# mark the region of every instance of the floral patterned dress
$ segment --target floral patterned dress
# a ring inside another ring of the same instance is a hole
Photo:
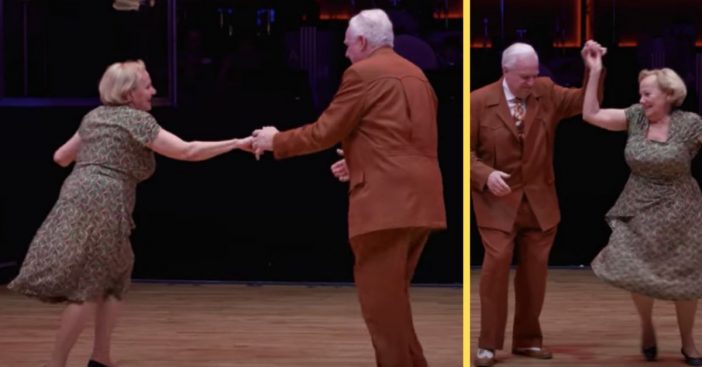
[[[161,128],[149,113],[124,106],[101,106],[88,113],[83,119],[78,131],[81,141],[74,168],[63,184],[58,200],[35,235],[18,276],[8,285],[10,289],[46,302],[74,302],[95,301],[111,295],[120,299],[129,286],[134,258],[129,238],[134,225],[132,218],[137,183],[149,177],[155,170],[154,153],[144,145],[154,140]]]
[[[691,162],[702,145],[702,121],[698,115],[690,112],[676,111],[672,112],[667,142],[658,142],[647,139],[646,134],[649,123],[641,106],[636,104],[626,110],[628,125],[628,139],[625,150],[625,159],[632,171],[623,191],[614,206],[606,215],[606,219],[612,230],[609,242],[592,262],[592,269],[598,277],[615,286],[658,299],[685,300],[702,298],[702,195],[698,184],[691,174]]]

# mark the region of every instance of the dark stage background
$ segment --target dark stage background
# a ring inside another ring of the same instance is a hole
[[[123,17],[112,10],[111,1],[99,0],[28,1],[0,0],[3,21],[0,33],[0,118],[4,141],[0,146],[2,173],[0,192],[0,283],[15,275],[35,232],[55,202],[62,182],[70,171],[53,164],[52,153],[75,132],[83,115],[96,105],[97,81],[110,61],[135,55],[145,60],[161,98],[152,112],[162,126],[187,140],[204,140],[246,136],[264,124],[286,129],[314,121],[335,93],[342,73],[347,66],[342,41],[349,16],[364,8],[381,6],[396,20],[396,33],[427,47],[407,56],[422,64],[439,97],[439,143],[449,230],[433,234],[418,267],[415,282],[455,284],[462,282],[462,98],[461,1],[157,1],[153,8],[143,5],[138,17]],[[139,185],[132,242],[136,257],[135,279],[264,281],[351,282],[353,259],[346,238],[347,185],[337,182],[328,168],[338,158],[333,149],[313,155],[279,161],[266,154],[259,163],[250,155],[237,151],[197,164],[158,157],[156,175]]]
[[[607,71],[603,107],[625,108],[639,101],[637,75],[642,68],[670,67],[677,71],[687,84],[688,95],[682,109],[699,113],[700,99],[699,91],[702,84],[702,39],[699,1],[673,0],[663,5],[659,2],[646,0],[571,0],[556,2],[546,0],[514,1],[472,0],[471,5],[471,92],[501,77],[500,63],[501,53],[505,46],[519,40],[531,43],[540,55],[541,74],[549,76],[563,86],[581,86],[583,75],[583,63],[579,53],[581,45],[591,37],[609,48],[604,60]],[[562,218],[549,263],[554,266],[587,266],[608,240],[610,231],[603,217],[614,203],[624,187],[629,171],[624,159],[626,132],[611,132],[591,126],[578,116],[561,122],[556,132],[554,165]],[[482,263],[483,250],[474,217],[471,212],[471,265],[478,266]],[[693,162],[692,173],[698,180],[702,179],[702,159],[698,156]]]

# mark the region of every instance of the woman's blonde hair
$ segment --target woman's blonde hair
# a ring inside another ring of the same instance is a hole
[[[124,105],[129,103],[128,93],[136,88],[140,73],[146,71],[145,64],[141,59],[134,61],[127,61],[114,63],[107,68],[102,77],[99,84],[99,88],[100,98],[103,104],[108,105]]]
[[[652,75],[655,76],[657,84],[660,90],[667,94],[669,97],[668,99],[674,107],[678,107],[682,105],[687,93],[687,90],[684,82],[676,72],[669,68],[662,68],[660,69],[645,69],[640,72],[638,79],[639,83],[645,78]]]

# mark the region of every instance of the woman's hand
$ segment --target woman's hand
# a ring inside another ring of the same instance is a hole
[[[253,139],[252,135],[242,139],[237,139],[237,141],[236,148],[244,151],[252,153],[254,152],[253,143]]]

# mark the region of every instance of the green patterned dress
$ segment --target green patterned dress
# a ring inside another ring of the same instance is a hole
[[[101,106],[88,113],[83,119],[78,131],[81,143],[73,170],[64,182],[58,200],[35,235],[18,276],[8,285],[10,289],[46,302],[74,302],[95,301],[111,295],[120,299],[129,286],[134,258],[129,238],[134,225],[132,218],[137,183],[149,177],[155,170],[154,153],[144,145],[154,140],[161,128],[149,113],[124,106]]]
[[[702,195],[698,184],[691,174],[691,162],[702,145],[702,121],[698,115],[690,112],[676,111],[672,112],[667,142],[651,141],[645,137],[649,123],[641,106],[636,104],[626,110],[628,125],[628,139],[625,150],[625,159],[632,171],[623,191],[615,204],[606,215],[606,219],[612,230],[609,242],[592,262],[592,269],[598,277],[615,286],[658,299],[677,300],[686,300],[702,298]]]

